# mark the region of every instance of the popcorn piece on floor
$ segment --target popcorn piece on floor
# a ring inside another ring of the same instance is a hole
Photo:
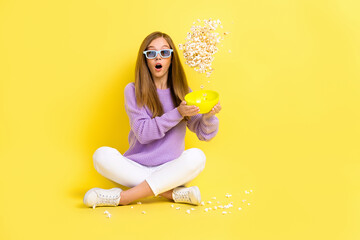
[[[143,204],[141,202],[137,202],[137,204]]]
[[[241,206],[240,208],[239,206],[238,210],[242,210]]]
[[[217,201],[218,204],[221,204],[219,203],[221,202]]]
[[[171,207],[173,208],[174,206],[172,203]]]
[[[211,198],[215,200],[216,198],[217,197],[213,197]]]
[[[110,218],[111,218],[111,214],[107,214],[107,217]]]
[[[210,204],[213,202],[209,201],[206,203]]]
[[[232,196],[231,194],[226,194],[225,196],[228,198]]]
[[[253,190],[250,190],[250,192],[253,192]]]
[[[130,207],[133,208],[133,206]]]
[[[243,204],[246,200],[242,200]]]
[[[219,209],[221,209],[225,208],[221,205],[217,207],[221,208]]]
[[[195,208],[191,208],[191,210],[197,210]]]
[[[245,194],[249,194],[249,191],[245,190]]]
[[[209,210],[212,210],[211,206],[210,208],[209,206]]]
[[[227,214],[227,212],[225,211],[223,211],[222,214]]]
[[[96,205],[95,204],[91,207],[94,209],[95,209]]]
[[[204,211],[207,212],[208,212],[208,208],[205,208]]]
[[[214,206],[215,211],[217,208],[217,206]]]
[[[144,211],[142,211],[142,214],[146,214],[146,212]]]
[[[110,213],[106,210],[105,209],[104,214],[108,214]]]
[[[186,213],[190,214],[190,210],[187,210]]]
[[[181,207],[177,207],[176,210],[179,210],[180,208]]]
[[[250,203],[247,204],[250,205]]]
[[[201,204],[203,206],[206,204],[202,201]]]
[[[229,48],[228,52],[231,53],[231,50]]]

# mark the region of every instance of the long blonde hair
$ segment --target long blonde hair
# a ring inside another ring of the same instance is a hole
[[[189,92],[189,88],[184,70],[180,61],[178,53],[172,40],[166,33],[157,31],[148,35],[143,41],[139,49],[135,70],[135,93],[138,106],[142,107],[142,106],[146,105],[152,113],[152,117],[161,116],[164,112],[162,105],[158,97],[157,89],[151,74],[150,70],[147,65],[146,58],[143,53],[153,40],[162,37],[167,41],[173,51],[169,68],[167,84],[171,92],[173,103],[177,106],[184,100],[184,96]]]

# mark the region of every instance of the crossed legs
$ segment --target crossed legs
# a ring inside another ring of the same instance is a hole
[[[100,147],[95,152],[93,156],[95,169],[103,176],[119,184],[129,187],[131,188],[120,193],[121,197],[119,205],[126,205],[139,199],[151,196],[155,196],[159,195],[171,200],[172,200],[172,192],[174,188],[185,184],[193,179],[204,169],[206,157],[200,149],[194,148],[186,150],[179,158],[156,167],[147,167],[139,164],[121,155],[121,154],[117,149],[109,147]]]

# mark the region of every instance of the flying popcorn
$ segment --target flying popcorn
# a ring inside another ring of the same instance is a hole
[[[215,31],[218,27],[223,28],[220,20],[212,20],[211,18],[207,20],[203,20],[203,27],[200,23],[202,22],[198,18],[197,22],[193,22],[193,26],[191,28],[191,32],[187,32],[186,42],[183,44],[179,44],[179,49],[183,50],[183,54],[186,60],[185,63],[194,69],[195,71],[206,74],[206,77],[210,77],[210,76],[214,69],[211,66],[213,61],[215,57],[213,56],[218,50],[217,44],[219,44],[220,40],[223,40],[225,36],[229,34],[229,32],[225,32],[221,34]]]

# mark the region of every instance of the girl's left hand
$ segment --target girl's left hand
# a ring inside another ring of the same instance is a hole
[[[218,113],[219,113],[222,108],[220,104],[220,102],[218,102],[212,109],[211,111],[205,114],[203,114],[204,119],[205,118],[209,118],[214,115]]]

